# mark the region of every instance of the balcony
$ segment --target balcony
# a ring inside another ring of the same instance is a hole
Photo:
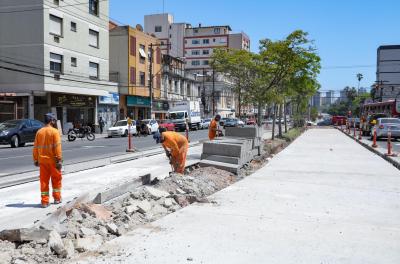
[[[183,69],[173,67],[169,65],[164,65],[163,68],[163,73],[165,74],[169,74],[175,77],[180,77],[184,78],[185,77],[185,73]]]

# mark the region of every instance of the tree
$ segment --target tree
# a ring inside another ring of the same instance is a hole
[[[360,73],[359,72],[356,76],[358,81],[358,91],[360,87],[360,83],[363,78],[363,75]]]

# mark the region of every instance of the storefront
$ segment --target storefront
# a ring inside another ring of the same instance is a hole
[[[99,96],[98,105],[98,124],[100,124],[100,120],[104,121],[104,126],[103,131],[105,131],[110,127],[118,120],[120,119],[118,115],[119,95],[118,93],[109,93],[109,95],[105,96]]]
[[[153,101],[152,110],[155,116],[155,119],[159,120],[166,119],[168,114],[169,106],[169,105],[168,101],[159,100],[155,100]]]
[[[127,115],[132,118],[136,120],[150,119],[151,118],[150,113],[150,98],[148,97],[132,96],[127,96],[126,99],[127,111]]]
[[[51,100],[52,112],[57,114],[57,118],[61,121],[63,133],[67,133],[70,128],[78,126],[86,125],[94,127],[95,123],[96,103],[96,97],[92,96],[69,94],[51,93]]]
[[[13,93],[0,93],[0,122],[7,121],[5,120],[17,119],[28,118],[28,96],[18,96],[17,94]]]

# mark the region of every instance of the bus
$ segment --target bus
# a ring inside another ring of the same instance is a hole
[[[364,116],[368,116],[374,114],[385,114],[389,117],[400,117],[400,101],[394,100],[387,100],[389,101],[379,102],[367,103],[363,105],[362,109],[362,113]]]

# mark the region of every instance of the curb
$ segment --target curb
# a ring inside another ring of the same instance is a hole
[[[353,136],[348,134],[344,131],[340,130],[339,128],[335,127],[335,129],[336,129],[344,134],[355,141],[356,142],[363,146],[370,151],[384,159],[390,163],[396,168],[400,170],[400,162],[397,161],[388,156],[387,156],[376,149],[370,146],[370,145],[359,140],[354,138]]]

